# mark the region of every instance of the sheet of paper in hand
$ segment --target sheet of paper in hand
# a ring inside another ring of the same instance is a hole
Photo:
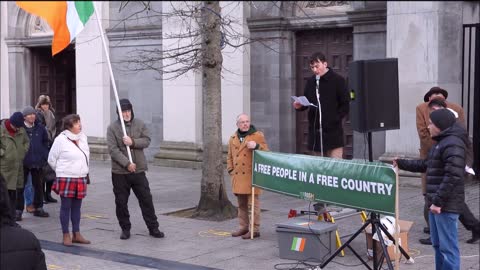
[[[300,97],[295,96],[291,96],[291,97],[294,101],[298,102],[303,106],[312,106],[317,107],[317,106],[309,102],[308,99],[304,96],[298,96]]]

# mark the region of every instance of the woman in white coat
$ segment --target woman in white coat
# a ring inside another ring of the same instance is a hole
[[[64,130],[56,137],[49,154],[48,162],[56,174],[56,179],[52,188],[60,196],[61,200],[60,220],[63,233],[63,244],[70,247],[73,243],[90,244],[90,242],[81,235],[79,226],[80,222],[82,199],[86,196],[87,186],[89,155],[89,149],[86,135],[81,132],[82,128],[79,115],[75,114],[64,116],[63,123]],[[73,237],[70,236],[69,229],[69,221],[72,220],[72,227]]]

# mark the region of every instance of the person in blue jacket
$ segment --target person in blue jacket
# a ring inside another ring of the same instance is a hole
[[[42,209],[44,200],[43,195],[44,194],[43,189],[42,169],[47,162],[49,149],[49,138],[45,127],[36,118],[36,111],[30,106],[26,106],[22,112],[24,119],[24,127],[30,141],[30,145],[23,161],[24,170],[24,182],[27,182],[28,175],[31,174],[32,183],[34,191],[34,198],[33,205],[35,209],[32,215],[39,217],[47,217],[50,215]],[[16,221],[22,221],[22,214],[25,206],[24,195],[24,188],[17,188],[16,213]]]

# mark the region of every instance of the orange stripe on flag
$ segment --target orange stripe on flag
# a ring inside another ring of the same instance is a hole
[[[67,3],[64,1],[16,1],[17,5],[21,8],[29,13],[39,16],[45,20],[46,20],[49,25],[52,29],[54,33],[52,44],[52,55],[54,55],[61,51],[65,48],[70,44],[70,34],[67,25],[66,19],[67,7]]]
[[[305,246],[306,240],[305,238],[300,238],[301,240],[301,242],[299,250],[301,252],[303,252]]]

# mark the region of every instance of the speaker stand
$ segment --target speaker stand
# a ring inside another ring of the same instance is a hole
[[[367,141],[368,145],[369,161],[372,162],[373,162],[373,157],[372,140],[372,132],[369,131],[367,137],[368,143]]]
[[[347,247],[351,250],[354,255],[360,260],[367,269],[372,270],[372,269],[356,251],[349,245],[359,234],[363,232],[368,225],[371,225],[372,229],[373,268],[373,270],[379,270],[383,269],[383,262],[385,258],[389,270],[393,270],[394,269],[388,253],[387,247],[381,234],[381,230],[395,245],[395,240],[385,227],[381,223],[378,214],[372,212],[369,219],[339,248],[321,265],[320,264],[320,269],[324,269],[325,266],[338,255],[341,251]],[[377,234],[382,251],[379,259],[377,256],[376,244],[373,238],[374,234]],[[412,263],[413,261],[406,251],[405,251],[401,245],[399,245],[400,252],[404,255],[407,260]]]

